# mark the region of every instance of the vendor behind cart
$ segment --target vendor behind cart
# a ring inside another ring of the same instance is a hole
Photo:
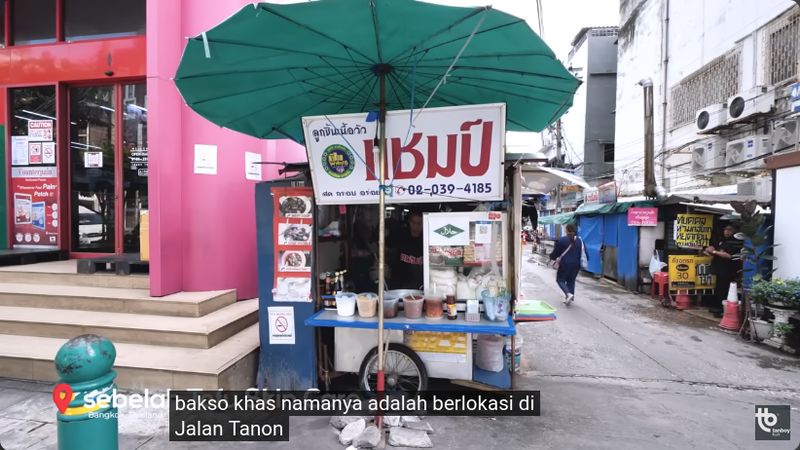
[[[422,234],[423,230],[422,215],[419,210],[413,210],[408,213],[406,220],[407,227],[401,231],[399,238],[396,242],[397,256],[394,260],[391,266],[392,278],[390,284],[391,289],[419,289],[423,284],[423,239]]]

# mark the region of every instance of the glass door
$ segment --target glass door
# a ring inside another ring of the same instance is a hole
[[[148,209],[147,183],[148,179],[147,115],[146,83],[121,85],[123,96],[122,100],[124,107],[123,115],[122,158],[123,212],[123,250],[127,253],[138,253],[140,241],[140,214]]]
[[[113,86],[75,87],[70,89],[70,129],[69,144],[71,193],[70,191],[71,252],[98,253],[116,253],[116,248],[116,158],[116,111],[115,90]]]

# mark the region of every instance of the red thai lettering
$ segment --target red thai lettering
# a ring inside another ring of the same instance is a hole
[[[461,168],[463,173],[468,176],[481,176],[487,173],[489,167],[491,148],[491,139],[493,124],[491,121],[484,122],[480,119],[478,120],[465,122],[461,125],[462,137],[461,160]],[[478,164],[473,166],[470,161],[471,149],[471,134],[468,132],[470,128],[481,124],[483,122],[480,155]]]
[[[456,157],[457,135],[447,135],[447,148],[446,161],[444,166],[439,165],[438,160],[438,136],[428,136],[428,160],[427,178],[434,178],[438,175],[446,177],[451,177],[455,174],[456,166]]]
[[[392,178],[395,179],[410,179],[417,178],[423,170],[425,163],[425,158],[421,151],[415,148],[423,136],[421,133],[414,133],[411,140],[407,145],[402,146],[400,138],[391,138],[392,147],[392,165],[396,170]],[[408,170],[403,170],[402,164],[398,164],[404,153],[410,154],[414,160],[413,166]]]

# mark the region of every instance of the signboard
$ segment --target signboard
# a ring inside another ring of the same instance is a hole
[[[55,142],[42,142],[42,160],[43,164],[56,164],[55,147]]]
[[[599,190],[593,186],[592,188],[588,188],[583,191],[584,204],[595,204],[599,203]]]
[[[13,211],[14,215],[12,241],[14,247],[58,247],[59,223],[58,180],[56,167],[12,167],[12,173]]]
[[[283,306],[279,307],[267,307],[268,313],[269,344],[287,344],[291,345],[295,344],[295,335],[294,308],[290,306]]]
[[[710,267],[713,258],[709,256],[685,255],[674,255],[669,257],[668,261],[669,281],[669,290],[687,290],[690,289],[699,290],[703,289],[706,290],[715,288],[715,278],[711,273]]]
[[[28,141],[53,141],[53,120],[28,120]]]
[[[792,112],[800,112],[800,83],[795,83],[790,86],[790,103]]]
[[[617,190],[615,181],[612,181],[598,186],[599,203],[612,203],[616,202],[617,198]]]
[[[415,109],[412,128],[409,111],[391,111],[386,117],[387,161],[385,166],[387,191],[386,203],[407,203],[502,200],[503,196],[503,168],[505,129],[505,104],[489,104],[427,109],[420,112]],[[379,199],[378,162],[379,155],[375,142],[378,123],[369,112],[345,115],[305,117],[303,123],[307,151],[311,169],[316,202],[321,205],[334,204],[377,204]]]
[[[312,302],[311,287],[312,279],[311,275],[313,219],[312,206],[312,190],[308,186],[298,188],[273,188],[274,215],[273,226],[274,243],[275,247],[273,300],[277,302]]]
[[[42,164],[43,160],[42,155],[42,142],[29,142],[28,147],[29,164],[31,165],[38,164]]]
[[[628,226],[657,226],[658,218],[658,208],[654,207],[632,207],[628,209],[627,222]]]
[[[678,214],[674,224],[674,239],[677,246],[681,248],[700,249],[705,248],[710,242],[713,225],[713,216],[705,214]]]
[[[460,246],[469,245],[470,241],[470,225],[468,217],[460,216],[456,215],[450,216],[443,214],[429,215],[428,236],[428,241],[429,245],[438,246]]]

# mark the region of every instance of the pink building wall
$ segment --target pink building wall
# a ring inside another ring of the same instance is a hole
[[[245,152],[261,153],[263,161],[297,161],[306,159],[303,147],[289,141],[264,141],[221,128],[202,118],[185,105],[173,81],[187,37],[195,36],[221,22],[243,6],[252,3],[242,0],[147,0],[147,54],[149,182],[151,268],[150,273],[151,295],[160,296],[181,291],[200,291],[235,288],[240,299],[257,297],[257,269],[254,194],[256,181],[245,180]],[[194,144],[216,145],[218,149],[217,175],[193,174]],[[276,166],[264,165],[262,169],[262,180],[278,177]]]

